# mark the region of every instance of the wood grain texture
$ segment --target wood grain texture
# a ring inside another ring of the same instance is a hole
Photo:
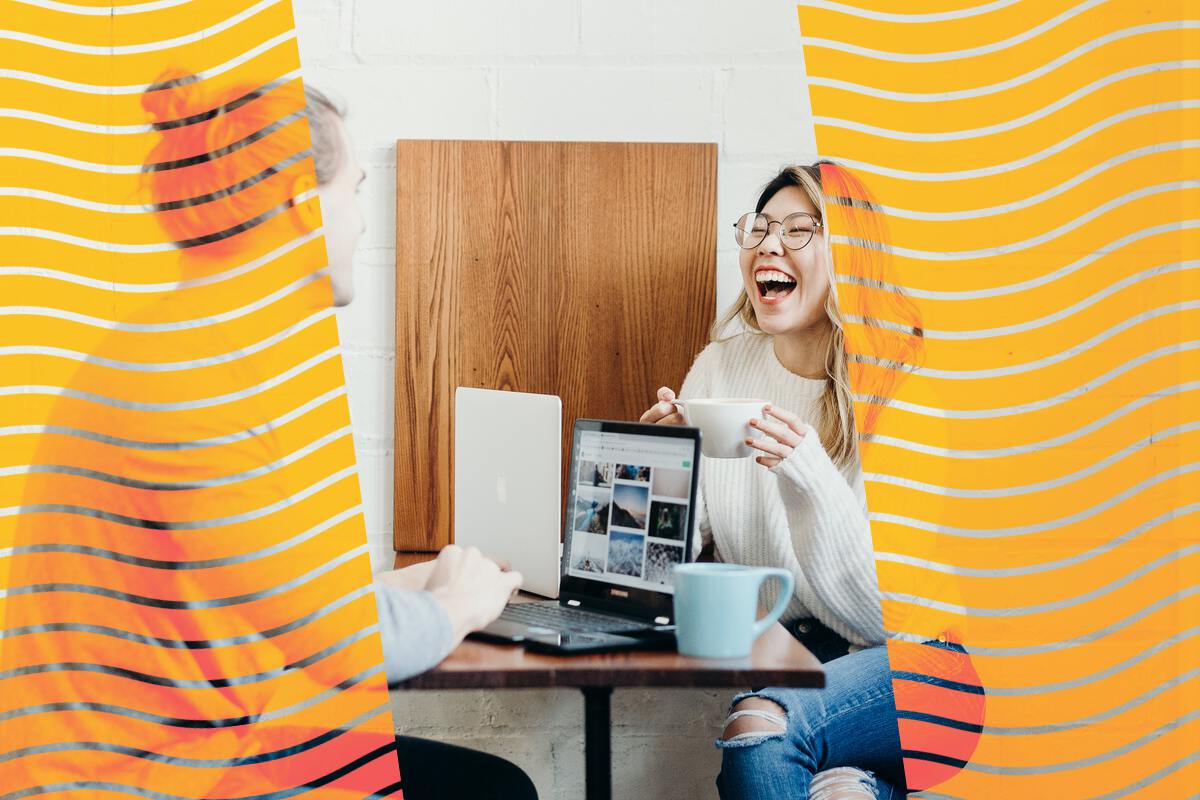
[[[824,671],[818,660],[777,623],[756,641],[750,657],[742,659],[697,659],[670,652],[626,652],[585,655],[547,655],[527,652],[518,646],[493,644],[469,640],[462,643],[439,666],[401,685],[404,689],[553,688],[595,686],[627,687],[726,688],[765,686],[820,688],[824,686]]]
[[[453,539],[453,398],[457,385],[556,394],[564,404],[564,484],[571,426],[576,418],[636,419],[652,402],[658,385],[679,386],[715,315],[715,226],[716,146],[711,144],[407,141],[397,142],[395,469],[394,544],[398,552],[433,552]]]

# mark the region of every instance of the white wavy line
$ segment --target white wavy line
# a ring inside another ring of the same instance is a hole
[[[1194,110],[1200,108],[1200,100],[1181,100],[1147,105],[1124,111],[1114,116],[1097,122],[1039,152],[1006,163],[971,169],[946,172],[921,172],[893,168],[845,158],[831,154],[842,165],[867,172],[907,180],[925,182],[959,181],[1006,174],[1033,164],[1067,150],[1079,142],[1104,129],[1136,117],[1176,110]]]
[[[1024,74],[992,84],[958,90],[920,93],[892,91],[841,80],[816,76],[807,78],[808,85],[832,88],[875,98],[908,102],[938,102],[977,98],[1004,91],[1031,82],[1088,53],[1113,42],[1145,34],[1173,30],[1200,29],[1200,20],[1186,20],[1179,22],[1149,24],[1115,31],[1088,42]]]
[[[984,289],[951,291],[936,291],[904,286],[905,293],[914,298],[937,300],[963,300],[986,299],[1021,292],[1050,283],[1075,272],[1106,256],[1119,251],[1126,246],[1147,238],[1169,233],[1200,229],[1200,219],[1189,219],[1166,223],[1132,232],[1098,248],[1092,249],[1084,256],[1058,269],[1018,283]],[[851,277],[839,277],[838,281],[843,284],[872,286],[871,282]]]
[[[171,49],[203,41],[236,26],[264,10],[283,1],[281,0],[261,0],[254,5],[205,29],[169,39],[129,45],[86,45],[63,41],[19,31],[0,29],[0,39],[21,42],[59,51],[87,55],[113,56],[141,54]]]
[[[19,80],[49,87],[90,94],[117,95],[142,94],[148,89],[146,84],[117,85],[87,84],[64,80],[28,71],[7,69],[0,69],[0,79]],[[276,35],[264,42],[228,61],[197,74],[201,80],[212,78],[234,69],[284,42],[294,39],[297,33],[293,29]]]
[[[116,164],[85,161],[40,151],[21,148],[8,148],[0,147],[0,158],[22,158],[45,163],[109,175],[140,175],[143,169],[144,164]]]
[[[103,358],[93,354],[56,347],[19,345],[0,347],[0,357],[10,356],[33,355],[64,359],[99,366],[135,372],[165,372],[204,368],[247,358],[273,346],[334,315],[332,308],[326,308],[305,318],[299,322],[252,344],[223,353],[191,360],[168,362],[137,362]]]
[[[36,189],[19,187],[0,187],[0,198],[10,198],[39,200],[58,204],[81,210],[94,211],[115,214],[140,214],[151,213],[151,208],[145,204],[125,204],[103,203],[53,192]]]
[[[174,242],[159,242],[138,244],[109,242],[77,236],[59,231],[21,226],[0,227],[0,238],[7,236],[21,236],[46,240],[103,252],[129,254],[140,254],[173,252],[178,249]],[[319,196],[316,189],[309,189],[287,200],[293,205],[299,205]]]
[[[1040,193],[1018,200],[990,207],[958,211],[929,212],[885,206],[880,206],[887,215],[899,218],[926,221],[961,221],[1001,215],[1034,206],[1072,189],[1091,178],[1129,161],[1146,156],[1186,149],[1200,148],[1200,140],[1182,140],[1151,145],[1127,152],[1092,167]]]
[[[1026,696],[1047,694],[1071,689],[1101,681],[1127,670],[1148,659],[1200,633],[1200,627],[1194,627],[1177,633],[1165,639],[1156,639],[1150,647],[1135,654],[1126,660],[1096,672],[1079,677],[1051,683],[1030,685],[999,685],[990,681],[985,690],[988,696]],[[1129,650],[1127,641],[1123,650]],[[1043,697],[1040,702],[1047,702]]]
[[[204,559],[190,559],[178,567],[189,570],[211,569],[263,559],[289,550],[322,534],[349,519],[359,516],[364,511],[361,504],[344,510],[289,538],[263,548],[230,555]],[[73,552],[88,551],[95,552],[100,548],[65,540],[49,544],[18,545],[0,549],[0,559],[11,558],[26,552]],[[161,569],[162,560],[148,559],[135,553],[102,550],[104,557],[126,563],[132,563]],[[218,643],[229,639],[207,639],[210,647],[229,646]],[[344,603],[355,598],[353,596],[340,598]],[[0,639],[4,638],[5,631],[0,631]],[[158,563],[146,565],[146,561]]]
[[[34,474],[50,474],[67,475],[139,489],[158,491],[193,490],[221,487],[246,482],[283,469],[307,457],[313,453],[334,442],[342,440],[351,434],[351,427],[347,425],[330,432],[273,461],[238,473],[226,474],[209,478],[201,478],[176,481],[154,481],[139,479],[126,475],[104,472],[75,465],[51,464],[24,464],[0,468],[0,478]]]
[[[149,124],[127,125],[118,125],[90,123],[18,108],[0,108],[0,118],[18,119],[41,123],[68,130],[107,135],[142,135],[154,132],[153,126]],[[271,80],[276,81],[289,81],[301,76],[301,69],[295,69]],[[139,93],[144,92],[147,87],[141,85]]]
[[[976,578],[1009,578],[1059,570],[1092,560],[1125,544],[1163,525],[1176,519],[1200,512],[1200,503],[1193,504],[1173,509],[1157,517],[1142,523],[1112,539],[1089,550],[1051,561],[1012,567],[973,568],[897,553],[876,551],[876,561],[907,565],[942,574]]]
[[[1161,429],[1084,468],[1063,476],[1038,482],[1013,486],[979,489],[970,489],[942,486],[884,473],[863,473],[864,482],[891,485],[942,497],[971,498],[975,499],[1013,497],[1056,489],[1080,481],[1097,473],[1156,443],[1200,429],[1200,421]]]
[[[987,137],[1023,127],[1042,119],[1103,88],[1131,77],[1161,71],[1159,64],[1139,66],[1107,75],[1058,99],[1051,103],[1026,115],[990,125],[976,128],[951,131],[921,132],[895,130],[837,117],[815,116],[812,124],[843,129],[894,140],[912,142],[948,142]],[[1200,67],[1200,61],[1193,60],[1166,63],[1178,69],[1195,69]]]
[[[263,393],[280,385],[312,368],[340,355],[340,350],[336,346],[315,355],[275,376],[252,386],[223,394],[184,401],[154,402],[135,401],[55,386],[41,385],[29,385],[9,387],[0,387],[0,397],[11,396],[48,395],[54,397],[67,397],[117,408],[150,412],[191,410],[207,408],[241,400]]]
[[[860,18],[878,21],[906,23],[923,23],[947,21],[979,16],[1017,4],[1022,0],[997,0],[977,6],[950,11],[915,14],[902,14],[882,12],[861,8],[827,0],[802,0],[799,7],[830,11],[851,15]]]
[[[156,0],[149,2],[125,5],[86,6],[57,2],[53,0],[12,0],[15,2],[48,10],[85,16],[120,16],[157,11],[187,4],[193,0]]]
[[[1192,596],[1200,594],[1200,585],[1192,586],[1161,598],[1102,628],[1096,628],[1068,639],[1058,639],[1035,644],[1000,646],[989,646],[977,641],[971,643],[971,654],[987,657],[1021,657],[1059,652],[1088,645],[1116,635],[1159,612],[1163,609],[1182,602]],[[919,643],[927,641],[928,637],[911,636],[907,634],[900,634],[899,638]],[[1010,641],[1011,637],[1001,636],[998,641]]]
[[[48,307],[0,306],[0,316],[36,316],[74,322],[107,330],[150,333],[187,330],[216,325],[251,314],[279,300],[328,274],[327,267],[302,277],[268,295],[248,304],[211,316],[157,323],[133,323],[106,319]],[[322,308],[313,314],[325,314],[330,310]]]
[[[301,502],[348,477],[357,477],[357,466],[352,464],[291,495],[271,504],[229,516],[197,520],[145,520],[85,506],[18,506],[0,507],[0,518],[17,517],[33,513],[77,514],[112,521],[118,524],[163,530],[182,531],[199,530],[234,525],[268,516]],[[318,575],[367,551],[367,545],[363,544],[338,556],[324,565],[289,582],[293,585],[298,585],[313,575]],[[10,588],[0,590],[0,599],[14,590]],[[216,601],[199,601],[210,603],[219,602],[226,605],[228,598]],[[284,586],[272,587],[272,592],[283,590]]]
[[[1148,362],[1162,357],[1200,349],[1200,339],[1167,345],[1139,356],[1122,364],[1097,378],[1053,397],[1016,405],[986,409],[948,409],[926,406],[899,400],[890,400],[889,406],[930,417],[949,419],[988,419],[1014,415],[1021,415],[1055,406],[1076,398]],[[860,402],[872,402],[869,396],[855,395],[855,399]]]
[[[23,266],[0,267],[0,277],[34,276],[107,291],[131,293],[156,293],[209,285],[225,281],[253,271],[274,261],[315,238],[323,236],[323,228],[317,228],[290,241],[263,256],[221,272],[199,278],[157,283],[133,283],[102,280],[48,268]],[[327,264],[322,264],[321,269],[327,268]]]
[[[1200,551],[1200,543],[1166,553],[1109,582],[1093,588],[1086,592],[1059,600],[1026,606],[1007,605],[996,607],[969,606],[942,601],[922,596],[896,592],[881,592],[881,597],[886,600],[912,604],[956,614],[983,617],[1015,617],[1052,612],[1087,603],[1116,591],[1138,580],[1162,566],[1185,558]]]
[[[21,158],[44,163],[108,175],[141,175],[145,167],[144,163],[123,164],[91,162],[64,156],[57,154],[23,148],[6,148],[0,147],[0,158]]]
[[[926,251],[890,245],[889,248],[893,254],[917,260],[932,261],[955,261],[992,258],[1018,253],[1057,239],[1109,212],[1136,201],[1159,194],[1184,191],[1200,188],[1200,180],[1184,180],[1153,185],[1116,197],[1057,227],[1030,238],[1013,243],[966,251]],[[840,235],[829,236],[830,242],[834,244],[854,245],[861,241]]]
[[[1081,343],[1040,359],[1004,367],[969,370],[948,370],[921,366],[920,372],[923,376],[956,380],[969,380],[1010,376],[1038,370],[1070,359],[1082,354],[1117,335],[1144,322],[1175,313],[1182,313],[1200,308],[1200,299],[1161,307],[1135,315]],[[857,355],[854,360],[863,363],[877,363],[877,359]]]
[[[970,528],[942,525],[921,519],[899,515],[869,512],[870,521],[895,524],[942,535],[981,539],[1023,536],[1050,531],[1054,531],[1098,515],[1137,494],[1160,483],[1195,472],[1200,472],[1200,462],[1193,462],[1157,474],[1096,505],[1067,516],[1039,523],[1003,528]]]
[[[964,763],[963,770],[993,775],[1018,776],[1043,775],[1077,770],[1117,761],[1127,754],[1134,752],[1163,737],[1181,729],[1186,731],[1191,723],[1200,718],[1200,708],[1180,715],[1131,741],[1126,742],[1105,752],[1070,760],[1019,766],[1011,766],[1004,764],[988,764],[972,759]],[[1141,789],[1155,781],[1143,779]],[[1124,796],[1119,790],[1107,796]],[[1200,750],[1191,759],[1200,759]],[[1186,734],[1181,734],[1180,738],[1187,742]]]
[[[1136,708],[1143,706],[1155,698],[1175,690],[1200,676],[1200,667],[1173,676],[1135,697],[1123,701],[1118,704],[1087,716],[1035,725],[982,725],[983,736],[1025,736],[1058,733],[1092,727],[1121,716]],[[975,655],[976,651],[972,648],[971,654]]]
[[[1200,760],[1200,751],[1195,751],[1156,771],[1142,777],[1130,784],[1105,794],[1096,796],[1091,800],[1115,800],[1126,797],[1141,789],[1151,786],[1160,780]],[[1190,795],[1186,800],[1200,800],[1200,792]]]
[[[10,227],[0,226],[0,237],[11,236],[21,236],[47,240],[104,252],[128,254],[141,254],[171,252],[178,250],[173,242],[163,242],[139,244],[128,244],[105,242],[50,230],[22,227]]]
[[[1129,276],[1070,306],[1034,320],[994,328],[956,331],[938,330],[922,327],[924,339],[960,341],[994,338],[1026,332],[1047,326],[1074,315],[1129,287],[1149,278],[1200,267],[1200,259],[1155,266],[1134,275]],[[907,330],[903,325],[882,321],[877,323],[888,329],[903,332]],[[865,318],[859,315],[844,315],[848,321],[859,324],[865,324]]]
[[[219,447],[252,438],[277,429],[346,394],[345,386],[341,385],[311,399],[274,419],[248,429],[204,439],[181,442],[152,442],[124,439],[88,429],[46,425],[19,425],[0,427],[0,436],[37,436],[52,435],[73,437],[129,449],[164,451],[176,451],[196,449],[204,447]]]
[[[8,118],[42,123],[56,127],[74,131],[112,135],[139,134],[144,134],[154,131],[153,127],[148,124],[132,125],[101,125],[73,120],[32,111],[14,108],[0,108],[0,119]]]
[[[1109,0],[1087,0],[1036,26],[1003,40],[962,50],[931,53],[903,53],[877,50],[835,40],[802,36],[801,40],[804,47],[820,47],[881,60],[906,63],[933,63],[973,57],[997,52],[1024,43],[1058,26],[1071,18],[1094,8],[1104,5]]]
[[[868,441],[895,447],[906,451],[947,458],[962,459],[993,459],[1021,455],[1048,450],[1062,446],[1102,428],[1114,421],[1162,398],[1200,390],[1200,380],[1176,385],[1136,399],[1093,422],[1061,435],[1031,443],[1006,447],[983,449],[942,448],[896,437],[876,434],[870,435]]]

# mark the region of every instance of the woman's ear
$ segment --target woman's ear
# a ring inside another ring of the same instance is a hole
[[[289,205],[298,217],[298,221],[305,231],[314,231],[322,225],[322,219],[316,192],[317,182],[314,175],[310,172],[304,172],[293,181]]]

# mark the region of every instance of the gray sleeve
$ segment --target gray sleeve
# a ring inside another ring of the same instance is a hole
[[[442,661],[452,648],[453,642],[452,624],[445,610],[429,592],[405,590],[375,581],[374,587],[378,610],[385,666],[389,686],[427,671]]]

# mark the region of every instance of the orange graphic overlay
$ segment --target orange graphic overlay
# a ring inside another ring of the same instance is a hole
[[[819,151],[841,166],[828,169],[830,220],[856,394],[865,438],[863,457],[886,626],[896,634],[889,648],[908,783],[924,797],[1191,797],[1200,774],[1200,628],[1200,539],[1196,536],[1200,491],[1200,241],[1199,38],[1195,4],[1065,0],[976,3],[811,0],[798,6]],[[887,222],[867,226],[866,186]],[[909,346],[915,320],[923,330],[920,353]],[[964,651],[922,644],[938,638],[960,644]]]
[[[3,288],[0,426],[0,796],[272,798],[400,797],[399,778],[335,324],[291,6],[280,0],[119,5],[0,0],[0,284]]]

